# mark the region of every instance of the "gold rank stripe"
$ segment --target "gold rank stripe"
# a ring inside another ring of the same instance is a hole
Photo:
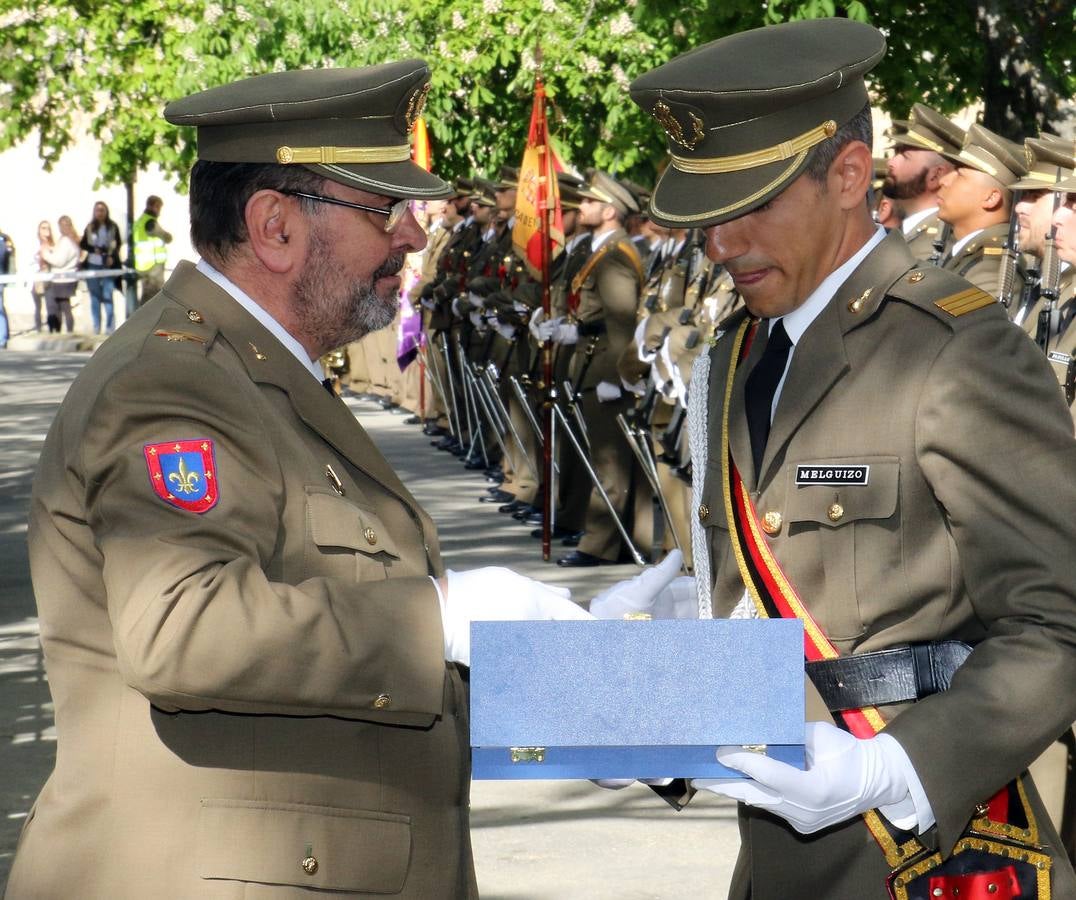
[[[970,288],[934,302],[936,306],[953,317],[958,317],[989,305],[996,302],[994,297],[978,288]]]
[[[682,172],[694,174],[717,174],[742,171],[785,160],[798,155],[835,134],[837,129],[836,121],[828,120],[820,125],[797,136],[773,146],[746,153],[721,157],[699,158],[691,158],[670,154],[673,167]]]
[[[276,160],[281,164],[375,164],[408,161],[411,155],[410,145],[404,145],[376,147],[338,147],[334,146],[302,147],[279,146],[276,151]]]
[[[160,337],[164,337],[168,342],[179,342],[188,341],[202,344],[206,344],[206,338],[188,332],[178,331],[156,330],[153,335]]]

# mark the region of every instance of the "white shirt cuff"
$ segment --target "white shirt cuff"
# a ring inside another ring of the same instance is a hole
[[[894,737],[883,732],[875,737],[886,758],[886,765],[896,767],[903,775],[909,790],[909,795],[897,803],[879,807],[879,812],[896,827],[905,830],[915,829],[919,834],[923,834],[933,826],[936,820],[932,808],[917,774],[905,751]]]

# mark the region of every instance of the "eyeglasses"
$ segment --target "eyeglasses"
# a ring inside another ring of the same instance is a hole
[[[397,201],[387,208],[379,208],[352,202],[332,197],[307,193],[298,191],[280,191],[282,193],[315,201],[357,209],[386,216],[387,217],[384,229],[386,233],[393,233],[403,219],[409,208],[410,200],[402,199]]]

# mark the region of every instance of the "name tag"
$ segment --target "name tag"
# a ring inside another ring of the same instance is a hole
[[[1058,351],[1052,351],[1048,353],[1048,358],[1051,362],[1055,362],[1064,365],[1068,365],[1071,360],[1071,355]]]
[[[852,464],[839,466],[824,466],[798,465],[796,472],[796,485],[819,485],[830,486],[853,485],[868,485],[870,465],[862,465]]]

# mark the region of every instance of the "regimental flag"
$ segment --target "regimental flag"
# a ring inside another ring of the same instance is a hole
[[[152,488],[159,498],[176,507],[187,511],[202,514],[214,507],[219,500],[219,487],[215,465],[213,441],[206,439],[191,439],[144,445],[143,449]]]
[[[564,241],[562,217],[556,172],[564,170],[550,144],[545,107],[545,90],[541,79],[537,77],[527,144],[520,170],[515,213],[516,218],[512,236],[515,249],[523,259],[532,276],[538,280],[542,278],[542,243],[547,229],[550,242],[550,261],[563,249]],[[549,225],[543,229],[543,216]]]
[[[405,270],[404,285],[400,299],[400,318],[397,334],[396,360],[401,372],[413,362],[421,347],[425,345],[426,339],[423,331],[421,311],[417,305],[410,302],[410,294],[418,280],[416,256],[410,256]],[[424,117],[418,116],[415,121],[412,132],[411,156],[414,163],[428,171],[432,171],[432,153],[427,128]]]

